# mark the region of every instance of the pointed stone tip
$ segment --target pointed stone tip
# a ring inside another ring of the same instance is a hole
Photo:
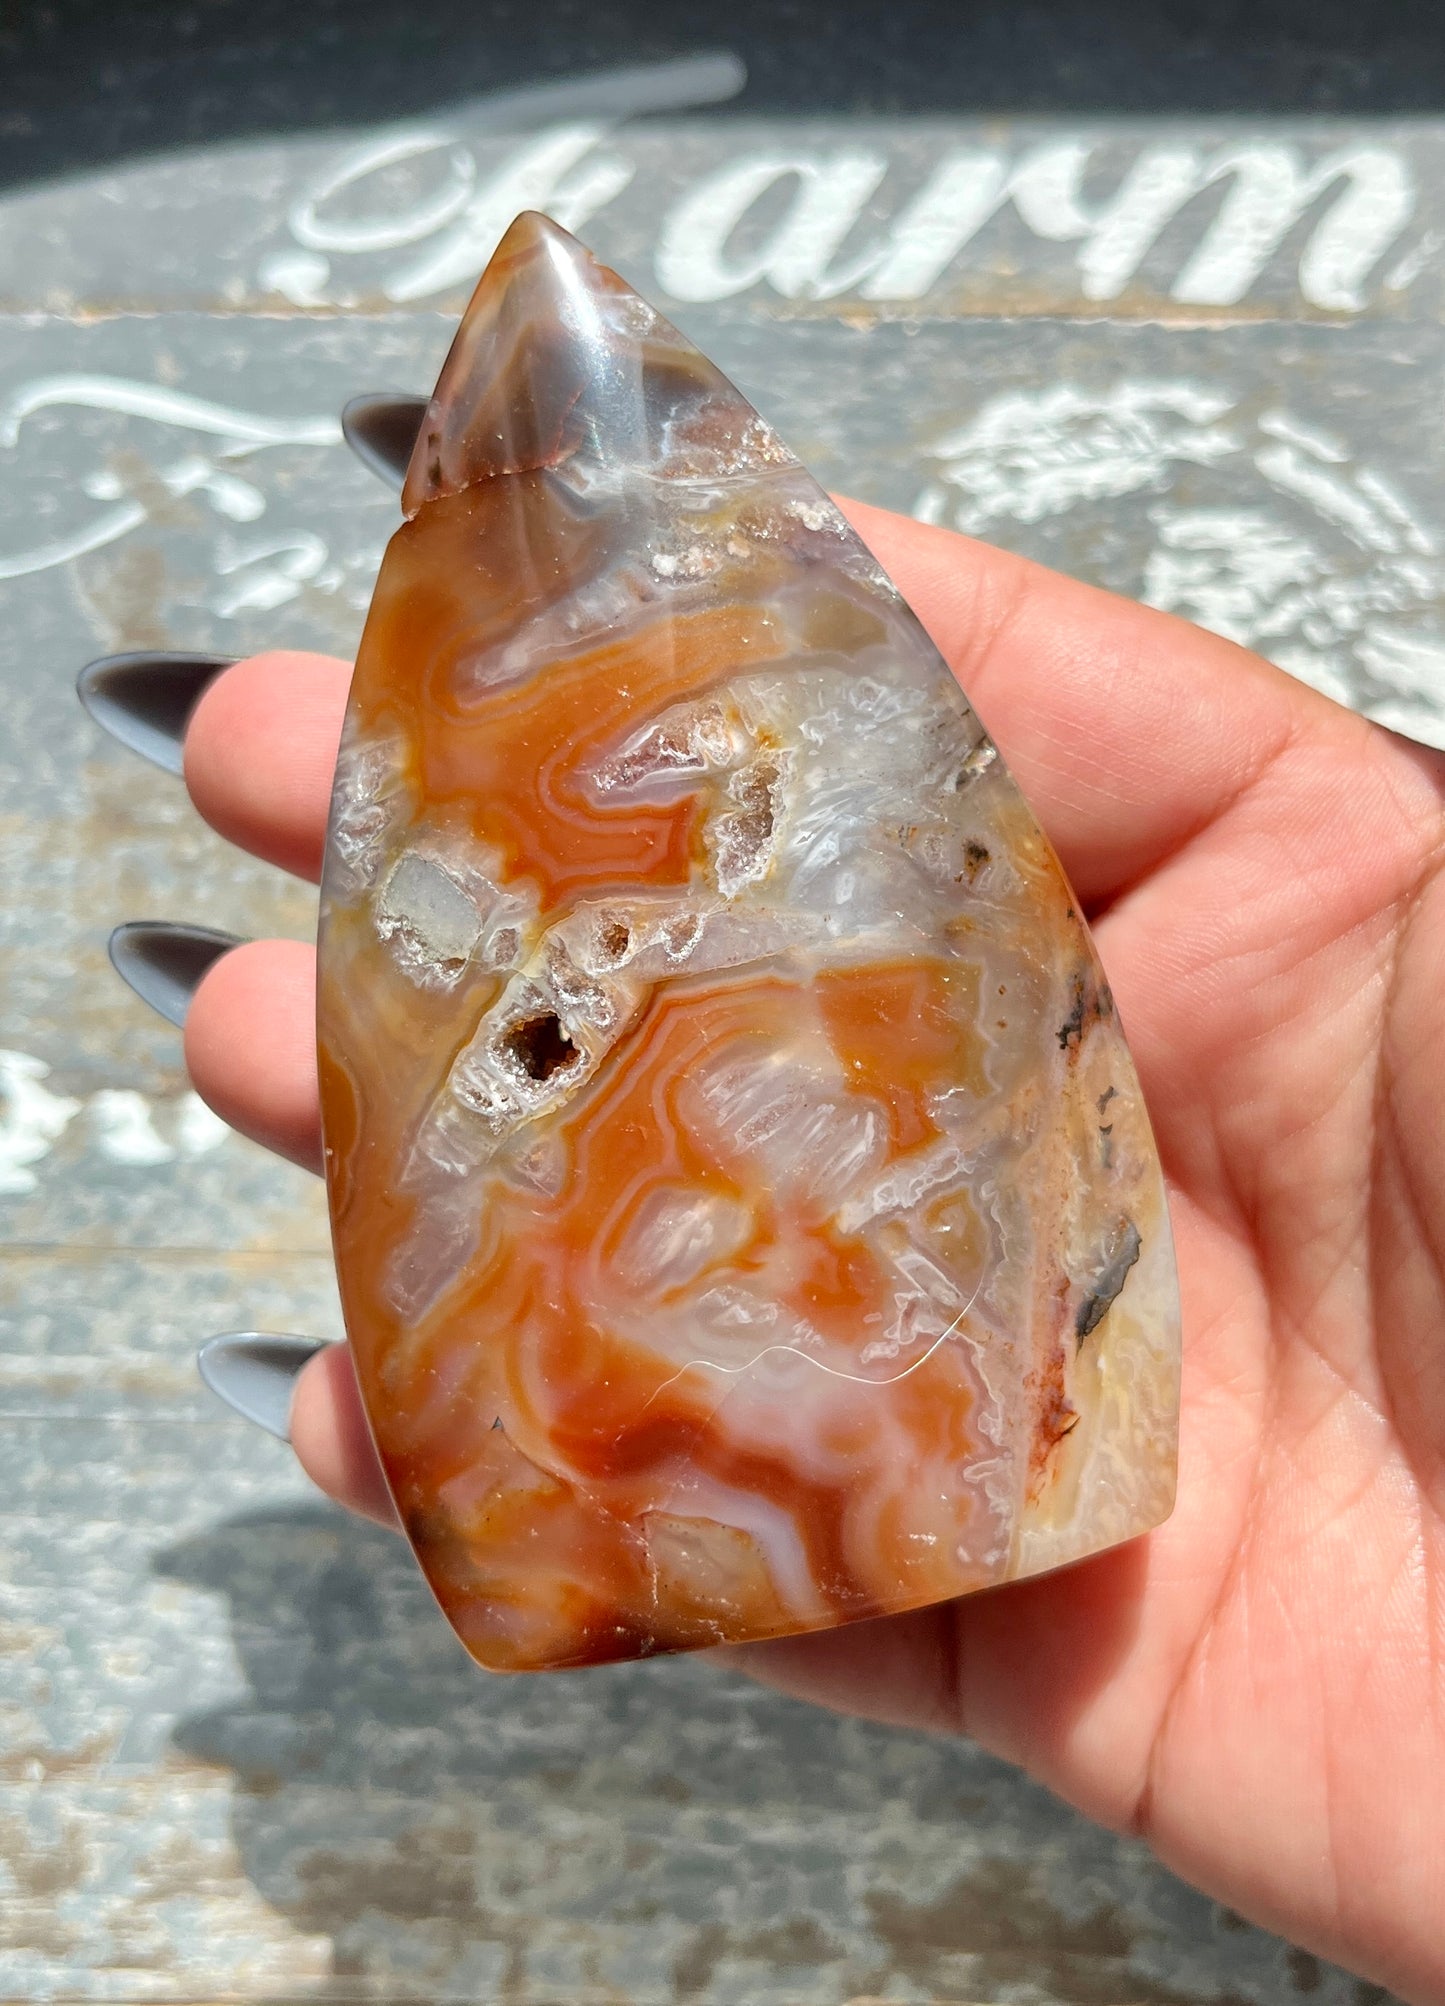
[[[589,297],[630,291],[575,238],[541,211],[521,211],[507,228],[487,264],[464,313],[418,435],[403,490],[403,514],[410,519],[424,502],[460,491],[481,478],[554,464],[563,452],[566,414],[579,396],[588,358],[578,352],[579,305]]]
[[[569,252],[593,262],[591,255],[577,239],[543,211],[525,210],[518,214],[503,236],[487,269],[503,254],[516,255],[525,250],[553,244],[563,247]]]
[[[485,267],[463,315],[463,328],[480,308],[484,310],[489,296],[515,284],[533,259],[551,259],[562,265],[602,270],[585,246],[542,211],[529,210],[518,213],[501,237]]]
[[[425,502],[444,499],[497,476],[543,474],[584,457],[608,468],[654,462],[669,412],[708,406],[737,451],[736,434],[759,424],[755,412],[714,366],[621,278],[547,215],[528,210],[515,218],[496,248],[466,310],[423,420],[403,487],[403,514],[412,519]]]

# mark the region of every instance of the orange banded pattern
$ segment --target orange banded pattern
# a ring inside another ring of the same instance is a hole
[[[1055,858],[972,712],[914,618],[825,497],[731,386],[673,329],[554,225],[526,216],[506,236],[469,307],[425,424],[363,638],[338,768],[323,893],[319,1041],[328,1176],[344,1308],[376,1439],[407,1531],[440,1601],[472,1654],[497,1670],[571,1665],[815,1628],[921,1604],[1061,1563],[1156,1524],[1172,1499],[1179,1322],[1163,1185],[1133,1070],[1102,974]]]

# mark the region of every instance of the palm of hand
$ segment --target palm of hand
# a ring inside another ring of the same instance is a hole
[[[859,509],[858,524],[939,640],[1053,836],[1094,924],[1150,1106],[1170,1187],[1184,1298],[1185,1366],[1180,1503],[1152,1537],[1062,1573],[932,1611],[735,1653],[755,1673],[798,1693],[881,1718],[971,1733],[1104,1822],[1142,1831],[1176,1869],[1247,1912],[1421,1997],[1445,1996],[1445,1955],[1438,1942],[1445,1816],[1432,1782],[1445,1772],[1445,1159],[1431,1071],[1445,1026],[1444,760],[1394,740],[1221,641],[943,533]],[[187,775],[198,804],[222,832],[290,868],[315,869],[346,678],[338,665],[268,657],[230,673],[203,702],[187,742]],[[226,957],[200,990],[187,1027],[188,1058],[200,1090],[235,1124],[304,1160],[317,1150],[307,954],[267,942]],[[385,1513],[348,1372],[323,1358],[303,1378],[292,1427],[301,1460],[334,1495]],[[279,689],[287,689],[288,746],[277,745]]]

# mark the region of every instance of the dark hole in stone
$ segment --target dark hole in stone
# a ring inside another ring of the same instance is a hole
[[[612,918],[604,922],[601,932],[601,945],[604,953],[613,960],[620,959],[627,951],[631,939],[629,927],[619,919]]]
[[[510,1029],[502,1043],[532,1079],[542,1082],[576,1061],[578,1050],[568,1037],[554,1012],[518,1021]]]

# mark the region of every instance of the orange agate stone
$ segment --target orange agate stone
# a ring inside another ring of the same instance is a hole
[[[1164,1190],[1140,1092],[1108,990],[1056,857],[934,646],[835,508],[743,398],[674,328],[546,218],[523,216],[505,237],[468,308],[422,430],[360,648],[335,785],[321,923],[319,1034],[327,1171],[344,1309],[371,1423],[402,1520],[440,1603],[473,1656],[496,1670],[568,1666],[807,1630],[912,1607],[1052,1567],[1144,1531],[1171,1507],[1180,1328]]]

